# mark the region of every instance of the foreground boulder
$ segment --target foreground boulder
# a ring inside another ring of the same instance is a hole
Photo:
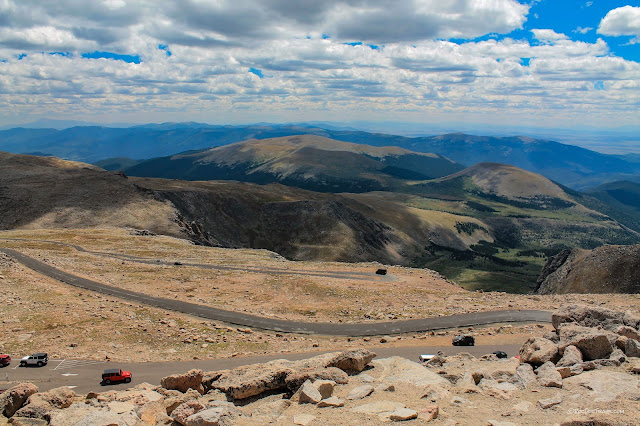
[[[556,362],[560,359],[559,349],[557,344],[547,339],[539,337],[531,337],[524,343],[519,352],[521,361],[535,365],[541,365],[547,362]]]
[[[0,395],[0,413],[8,418],[13,416],[15,412],[22,407],[30,396],[38,392],[38,387],[30,383],[21,383],[1,394]]]
[[[346,372],[360,372],[376,356],[374,352],[364,349],[325,354],[308,359],[299,361],[277,360],[266,363],[239,367],[235,369],[206,373],[203,383],[205,393],[213,389],[221,390],[229,397],[235,399],[245,399],[268,391],[281,390],[295,391],[300,385],[300,379],[323,379],[332,380],[338,383],[346,381],[346,377],[336,371],[336,369]]]
[[[14,416],[20,417],[50,420],[52,412],[71,406],[76,395],[69,387],[65,387],[56,388],[46,392],[36,393],[30,396],[24,406],[15,412]]]
[[[167,376],[161,379],[161,386],[166,389],[171,390],[177,390],[184,393],[190,389],[194,389],[204,395],[204,389],[202,385],[202,381],[204,376],[204,371],[197,369],[193,369],[186,373]]]
[[[616,341],[617,335],[594,328],[586,327],[570,324],[563,324],[558,328],[558,332],[560,339],[560,346],[561,350],[568,346],[573,346],[580,350],[584,360],[594,360],[607,358],[613,352],[613,348],[611,340]]]

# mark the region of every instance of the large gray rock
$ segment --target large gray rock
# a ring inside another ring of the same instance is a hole
[[[193,369],[184,374],[177,374],[168,376],[161,379],[161,386],[166,389],[175,390],[185,393],[190,389],[194,389],[204,395],[204,389],[202,385],[202,381],[204,376],[204,371],[197,369]]]
[[[601,330],[569,324],[564,324],[559,327],[558,332],[560,339],[560,346],[562,350],[568,346],[574,346],[579,349],[582,354],[584,360],[607,359],[613,350],[612,342],[615,342],[618,336],[612,333]]]
[[[600,370],[595,370],[582,373],[577,376],[571,377],[564,380],[564,389],[575,393],[584,394],[585,390],[591,391],[586,396],[588,400],[595,402],[606,402],[613,401],[618,399],[636,401],[640,399],[640,379],[637,375],[612,371]]]
[[[30,383],[21,383],[9,389],[0,395],[0,413],[8,418],[13,416],[16,411],[22,407],[30,396],[38,392],[38,387]]]
[[[356,350],[353,350],[337,354],[331,358],[323,367],[335,367],[347,372],[361,372],[376,356],[376,354],[366,349],[360,349]]]
[[[564,352],[562,357],[556,365],[559,367],[570,367],[573,365],[583,362],[583,358],[581,352],[576,346],[570,345],[564,348]]]
[[[521,362],[529,363],[536,366],[541,365],[549,361],[556,362],[560,357],[558,345],[549,340],[539,337],[530,337],[522,346],[519,353]]]
[[[547,362],[538,368],[536,371],[538,381],[542,386],[551,387],[555,387],[562,388],[563,384],[562,377],[552,362]]]
[[[400,385],[400,384],[411,385],[420,388],[435,387],[447,390],[451,388],[451,383],[430,369],[426,368],[420,364],[400,357],[395,356],[373,361],[372,364],[380,373],[378,380],[387,384]]]

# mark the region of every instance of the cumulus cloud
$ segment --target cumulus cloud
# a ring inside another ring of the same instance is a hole
[[[640,70],[635,62],[610,56],[608,45],[600,39],[593,43],[574,41],[548,28],[531,31],[538,42],[501,37],[471,42],[476,37],[489,34],[506,34],[523,26],[530,7],[513,0],[460,0],[449,2],[437,0],[397,0],[391,8],[387,0],[331,0],[308,2],[289,0],[106,0],[87,2],[83,0],[0,0],[0,102],[12,108],[1,110],[4,117],[50,112],[75,116],[109,114],[148,114],[152,121],[161,113],[171,120],[192,119],[209,120],[231,114],[242,113],[242,121],[274,119],[284,121],[299,113],[299,119],[364,117],[451,112],[491,112],[520,111],[524,114],[536,114],[551,108],[554,112],[588,110],[598,101],[605,112],[619,118],[633,113],[632,100],[640,98]],[[101,51],[140,57],[140,63],[129,63],[116,58],[98,58]],[[606,82],[606,95],[594,89],[594,81]],[[96,51],[93,59],[82,54]]]
[[[626,6],[614,9],[608,12],[606,16],[601,21],[598,29],[598,33],[611,36],[634,35],[640,38],[640,7]]]

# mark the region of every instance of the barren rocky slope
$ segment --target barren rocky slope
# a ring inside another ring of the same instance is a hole
[[[375,353],[361,349],[326,354],[300,361],[281,360],[228,370],[206,372],[195,370],[162,378],[161,384],[142,384],[123,392],[111,391],[78,395],[68,388],[59,388],[44,392],[27,383],[17,385],[0,396],[0,412],[11,424],[48,425],[158,425],[253,425],[269,423],[286,425],[355,424],[371,425],[392,422],[409,421],[413,424],[474,425],[525,425],[556,424],[565,426],[612,425],[634,424],[640,414],[640,337],[638,328],[640,317],[600,308],[572,306],[554,314],[554,330],[546,338],[532,338],[522,346],[519,358],[499,359],[494,354],[476,358],[464,352],[454,356],[435,355],[425,366],[399,357],[376,359]]]
[[[622,246],[611,246],[607,245],[591,250],[575,249],[571,251],[564,251],[549,260],[545,266],[538,280],[536,292],[542,294],[585,293],[640,293],[640,245]]]

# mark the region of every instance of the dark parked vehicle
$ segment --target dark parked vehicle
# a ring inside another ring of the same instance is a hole
[[[460,335],[462,336],[457,336],[453,338],[452,344],[455,346],[474,346],[475,342],[475,338],[473,336],[465,335]]]
[[[132,374],[128,371],[124,371],[120,369],[108,369],[103,371],[102,378],[102,383],[107,385],[118,382],[123,382],[127,383],[131,382]]]
[[[387,270],[385,269],[378,269],[376,272],[376,274],[381,275],[385,275],[387,274]]]
[[[10,365],[11,361],[11,356],[7,354],[0,354],[0,367],[2,367]]]
[[[48,363],[48,353],[36,353],[29,356],[23,357],[20,362],[20,366],[37,365],[38,367],[42,367]]]
[[[499,358],[503,359],[508,357],[508,356],[504,351],[496,350],[498,351],[494,351],[493,354],[496,355],[497,358]]]

